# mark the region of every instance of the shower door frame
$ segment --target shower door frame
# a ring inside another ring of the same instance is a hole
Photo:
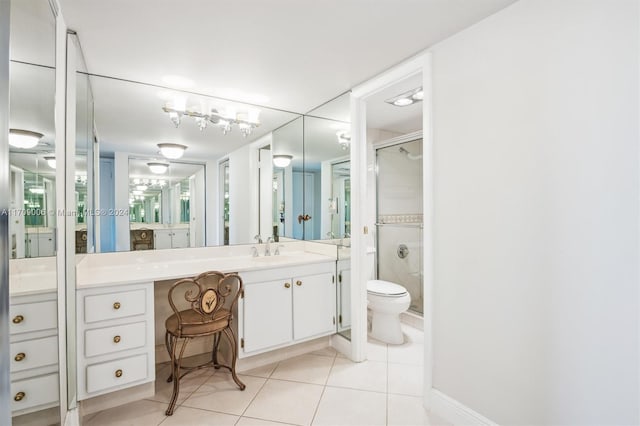
[[[423,303],[424,335],[424,383],[423,401],[424,407],[428,410],[432,408],[433,372],[432,303],[433,285],[433,249],[431,236],[433,235],[433,171],[432,80],[432,59],[430,51],[424,51],[354,88],[351,95],[352,140],[351,147],[352,189],[352,233],[351,244],[352,290],[352,313],[351,360],[362,361],[366,359],[367,332],[366,325],[366,309],[367,305],[366,282],[368,276],[367,263],[367,241],[369,237],[367,209],[367,112],[366,99],[399,81],[421,73],[424,93],[422,123],[423,137],[423,267],[424,299]]]

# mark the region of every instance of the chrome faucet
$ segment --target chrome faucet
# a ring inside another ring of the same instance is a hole
[[[259,256],[258,251],[258,249],[254,246],[252,246],[251,249],[252,253],[252,257],[257,257]]]
[[[280,244],[278,245],[277,245],[274,252],[274,256],[280,255],[280,248],[282,248],[285,246],[281,244]]]
[[[258,244],[262,244],[263,241],[262,240],[261,236],[258,234],[254,236],[254,240],[256,240]]]
[[[272,237],[268,237],[266,241],[265,248],[264,256],[269,256],[271,255],[270,248],[270,243],[274,241],[273,240]]]

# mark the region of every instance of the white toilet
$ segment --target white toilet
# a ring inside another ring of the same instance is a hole
[[[404,287],[398,284],[381,280],[371,280],[367,282],[367,291],[368,307],[371,311],[371,327],[370,336],[378,340],[391,344],[402,344],[404,340],[401,329],[400,314],[408,309],[410,305],[411,299],[410,295]]]

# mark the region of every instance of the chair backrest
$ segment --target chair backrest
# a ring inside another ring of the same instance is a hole
[[[232,312],[243,289],[243,283],[241,277],[236,273],[230,273],[226,274],[216,271],[207,271],[193,278],[182,279],[173,284],[169,290],[168,295],[169,304],[176,315],[180,324],[184,324],[180,309],[176,306],[176,302],[186,301],[192,311],[198,312],[201,322],[211,321],[219,310],[223,308],[227,309]],[[181,291],[185,292],[180,296]]]

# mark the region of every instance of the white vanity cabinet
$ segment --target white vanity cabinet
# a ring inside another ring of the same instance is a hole
[[[55,255],[55,245],[53,232],[44,232],[40,233],[30,233],[26,234],[26,257],[47,257]]]
[[[351,266],[350,259],[340,260],[337,263],[338,287],[337,296],[338,294],[338,331],[343,331],[351,327],[351,317],[350,313],[351,307]]]
[[[149,382],[155,380],[154,319],[153,299],[154,293],[153,282],[136,284],[128,284],[82,289],[77,290],[77,307],[78,323],[77,327],[78,357],[78,400],[84,400],[96,396]]]
[[[12,415],[16,416],[57,406],[59,402],[57,311],[56,291],[45,293],[11,297],[10,304],[10,351],[11,403]]]
[[[252,355],[318,337],[335,333],[336,327],[336,304],[335,261],[308,265],[241,273],[245,287],[243,297],[239,300],[237,321],[238,325],[239,351],[239,358]]]
[[[189,228],[178,228],[176,229],[154,229],[154,249],[185,248],[189,247]]]

